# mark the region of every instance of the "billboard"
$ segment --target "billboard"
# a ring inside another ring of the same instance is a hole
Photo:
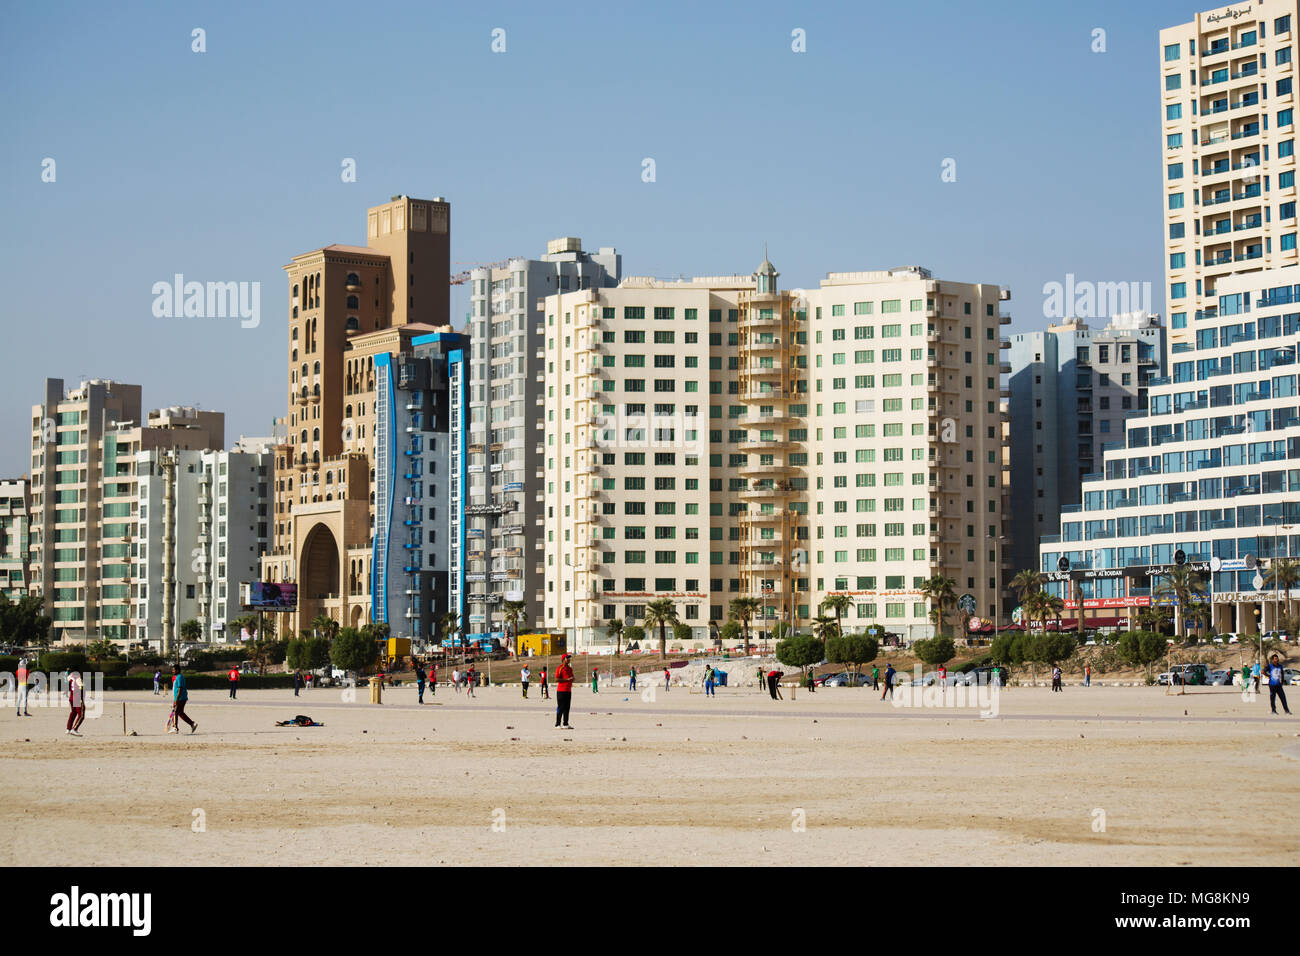
[[[243,603],[246,608],[265,610],[292,610],[296,608],[297,600],[297,583],[285,582],[253,582],[248,585]]]

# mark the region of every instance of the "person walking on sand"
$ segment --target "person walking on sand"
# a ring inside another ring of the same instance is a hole
[[[878,665],[874,665],[871,673],[872,689],[877,691],[879,688],[879,681],[880,671]]]
[[[896,672],[891,661],[888,665],[884,676],[885,682],[881,697],[882,702],[886,697],[893,698],[894,684]]]
[[[471,665],[465,675],[465,679],[467,696],[473,698],[476,678],[475,667]]]
[[[569,723],[572,688],[574,673],[570,663],[570,658],[568,654],[564,654],[555,672],[556,684],[556,717],[555,726],[567,729],[572,729]]]
[[[629,668],[629,691],[636,691],[636,683],[637,673],[634,665]]]
[[[154,695],[159,695],[161,690],[161,681],[162,677],[160,668],[156,669],[153,677],[154,691],[153,690]]]
[[[782,700],[783,698],[780,692],[779,685],[779,680],[783,676],[783,672],[775,669],[768,673],[766,678],[767,686],[770,695],[773,700]]]
[[[1084,684],[1085,688],[1090,686],[1090,679],[1091,673],[1090,664],[1085,664],[1084,671]]]
[[[1267,673],[1271,713],[1277,714],[1276,705],[1279,699],[1287,716],[1291,714],[1283,686],[1285,681],[1284,670],[1276,653],[1271,656],[1267,669]]]
[[[431,697],[436,695],[437,672],[436,667],[436,663],[431,663],[428,672],[428,688]]]
[[[542,699],[550,699],[550,686],[548,680],[548,670],[544,665],[540,671],[540,694]]]
[[[461,692],[460,673],[458,668],[454,668],[451,675],[451,679],[454,689],[458,694]]]
[[[671,678],[671,673],[669,668],[665,667],[664,671],[665,687],[666,692],[670,690]]]
[[[592,671],[591,677],[592,693],[598,693],[598,679],[599,673],[598,668]]]
[[[239,680],[239,669],[233,665],[228,674],[229,686],[229,698],[233,700],[236,699]]]
[[[177,731],[182,720],[189,725],[191,734],[197,731],[197,722],[188,717],[185,712],[185,706],[188,700],[188,691],[185,677],[179,665],[173,665],[173,694]]]
[[[84,687],[81,676],[77,671],[70,671],[68,677],[68,685],[70,712],[65,733],[69,735],[80,736],[79,729],[85,718]]]
[[[1254,692],[1258,695],[1260,691],[1261,673],[1261,663],[1257,660],[1251,665],[1251,672],[1254,688]]]
[[[531,676],[531,672],[526,662],[520,672],[522,692],[522,696],[525,700],[528,695],[529,684]]]
[[[294,696],[299,696],[302,683],[302,675],[300,670],[295,670],[294,677]]]
[[[17,690],[16,707],[16,715],[21,716],[31,716],[28,710],[28,679],[29,675],[27,659],[24,657],[19,660],[16,673]]]
[[[426,681],[426,675],[421,665],[417,661],[414,665],[415,669],[415,677],[417,685],[418,704],[422,705]]]
[[[767,684],[767,683],[763,669],[760,665],[757,669],[757,686],[760,693],[763,691]]]
[[[1063,691],[1062,680],[1062,672],[1059,666],[1054,666],[1052,673],[1052,688],[1053,692],[1059,692]]]
[[[716,696],[715,691],[715,673],[712,666],[706,666],[704,677],[704,684],[706,696]]]

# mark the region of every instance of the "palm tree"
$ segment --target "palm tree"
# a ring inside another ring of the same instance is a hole
[[[452,648],[455,648],[454,638],[455,634],[460,630],[459,615],[453,610],[449,610],[440,617],[440,623],[444,639],[453,639]]]
[[[940,634],[948,605],[956,602],[956,583],[953,579],[944,577],[940,575],[934,575],[921,585],[920,591],[931,602],[931,614],[935,622],[936,634]]]
[[[518,634],[521,621],[526,621],[526,603],[522,601],[506,601],[504,605],[504,615],[511,628],[512,640],[511,645],[514,649],[515,656],[518,657]]]
[[[647,629],[657,627],[659,632],[661,659],[666,657],[666,627],[675,626],[679,623],[675,607],[671,599],[663,598],[649,602],[645,609],[644,625]]]
[[[833,610],[835,614],[836,634],[842,636],[842,616],[854,606],[853,598],[847,594],[833,594],[826,597],[821,603],[821,607]]]
[[[1065,606],[1065,602],[1060,596],[1046,592],[1040,592],[1044,595],[1043,602],[1043,606],[1048,616],[1060,622]]]
[[[824,641],[830,637],[838,634],[839,630],[839,625],[835,618],[825,615],[818,615],[812,619],[811,626],[814,636]]]
[[[1267,586],[1280,591],[1286,592],[1286,608],[1288,616],[1293,613],[1292,601],[1290,594],[1291,590],[1300,584],[1300,561],[1290,558],[1275,558],[1270,561],[1270,566],[1263,576]]]
[[[624,622],[620,619],[616,618],[609,621],[606,627],[606,634],[615,641],[616,647],[615,657],[621,655],[621,640],[624,629]]]
[[[325,613],[321,613],[311,620],[310,626],[313,631],[331,640],[336,636],[339,628],[339,623]]]
[[[1158,632],[1170,622],[1170,612],[1168,608],[1162,605],[1153,605],[1141,609],[1138,613],[1139,626],[1143,629]]]
[[[750,653],[750,622],[755,614],[761,609],[761,603],[758,599],[749,597],[735,598],[730,603],[730,616],[741,624],[743,633],[745,653],[747,657]]]
[[[1210,609],[1208,604],[1204,602],[1197,602],[1188,608],[1186,615],[1187,619],[1197,630],[1201,638],[1204,639],[1204,630],[1208,625],[1211,615]]]
[[[1010,583],[1011,588],[1017,592],[1022,607],[1030,594],[1042,590],[1044,581],[1043,576],[1040,572],[1030,569],[1026,569],[1017,573]]]
[[[1205,597],[1208,592],[1203,582],[1203,574],[1185,565],[1177,565],[1165,572],[1154,590],[1154,596],[1171,596],[1174,600],[1175,630],[1175,639],[1184,640],[1183,625],[1184,615],[1194,602]]]

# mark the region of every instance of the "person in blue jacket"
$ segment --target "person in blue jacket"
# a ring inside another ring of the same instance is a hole
[[[1266,669],[1270,699],[1270,706],[1273,714],[1277,713],[1276,705],[1279,698],[1286,714],[1290,716],[1289,708],[1283,685],[1285,680],[1284,670],[1277,654],[1272,654]]]
[[[184,720],[190,727],[191,735],[197,730],[197,723],[189,718],[185,712],[185,706],[188,700],[188,692],[185,677],[181,671],[179,665],[173,665],[173,690],[175,714],[177,721]]]

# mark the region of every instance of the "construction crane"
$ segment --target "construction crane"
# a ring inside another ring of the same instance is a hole
[[[478,263],[460,262],[452,263],[458,265],[469,265],[471,269],[452,274],[449,278],[449,285],[461,285],[468,281],[473,270],[478,268],[491,269],[502,268],[508,265],[509,262],[520,257],[513,257],[510,259],[489,263]]]

